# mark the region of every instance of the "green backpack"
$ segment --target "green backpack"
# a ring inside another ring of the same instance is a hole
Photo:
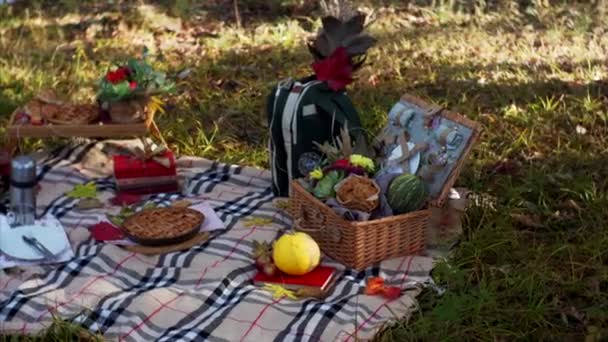
[[[315,143],[322,145],[327,142],[333,144],[343,128],[347,128],[352,140],[358,140],[363,136],[359,116],[344,89],[346,85],[352,81],[351,74],[364,64],[367,49],[375,43],[375,39],[363,32],[366,15],[351,9],[346,6],[337,7],[334,14],[322,18],[322,26],[313,40],[308,45],[309,50],[313,56],[315,61],[312,65],[315,75],[296,81],[289,79],[279,83],[268,96],[267,109],[270,132],[270,166],[272,170],[273,191],[275,195],[284,197],[290,195],[290,181],[305,176],[322,162],[322,155]]]
[[[272,172],[272,189],[276,196],[287,197],[290,193],[290,181],[304,177],[316,167],[320,165],[323,156],[314,143],[323,144],[327,142],[333,143],[343,127],[347,126],[353,138],[362,133],[359,116],[350,99],[344,91],[337,92],[330,89],[325,82],[319,81],[313,76],[297,81],[290,79],[280,82],[268,97],[267,110],[270,133],[269,147],[270,151],[270,165]]]

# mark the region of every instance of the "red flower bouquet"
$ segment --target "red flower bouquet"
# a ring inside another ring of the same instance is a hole
[[[107,72],[101,79],[97,97],[102,103],[107,102],[114,102],[136,98],[153,96],[154,95],[173,92],[175,89],[175,83],[167,79],[165,74],[154,69],[144,58],[140,59],[131,58],[125,64],[121,64],[116,68]]]

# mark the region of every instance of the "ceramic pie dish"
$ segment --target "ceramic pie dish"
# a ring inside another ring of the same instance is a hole
[[[160,246],[171,245],[186,241],[194,237],[199,231],[205,219],[204,215],[198,211],[188,208],[156,208],[143,210],[127,218],[122,225],[122,229],[125,235],[130,239],[142,245],[149,246]]]

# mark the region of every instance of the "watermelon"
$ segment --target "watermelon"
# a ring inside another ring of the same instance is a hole
[[[402,214],[418,210],[423,206],[426,201],[429,194],[426,184],[418,177],[412,174],[404,174],[396,177],[392,180],[389,186],[386,197],[389,205],[395,214]]]

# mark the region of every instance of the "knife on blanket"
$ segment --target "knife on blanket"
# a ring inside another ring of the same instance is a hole
[[[44,256],[49,259],[54,259],[55,255],[51,252],[39,241],[34,237],[22,236],[22,238],[25,242]]]

